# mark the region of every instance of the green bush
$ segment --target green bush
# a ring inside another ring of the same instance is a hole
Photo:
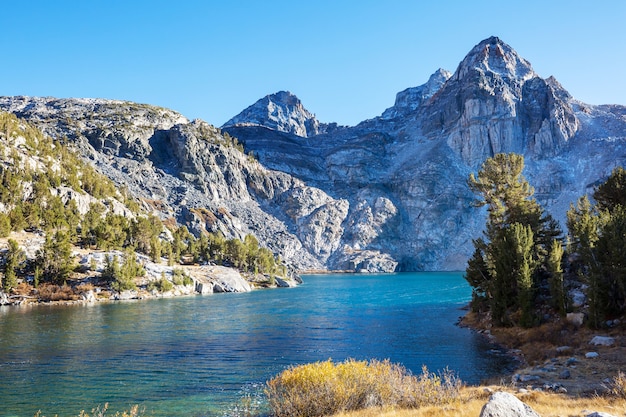
[[[173,289],[173,285],[170,281],[163,277],[159,278],[161,279],[155,281],[151,281],[148,285],[147,288],[149,291],[156,290],[160,292],[167,292],[172,290]]]
[[[172,273],[173,277],[172,280],[175,285],[183,285],[187,286],[193,284],[193,281],[191,277],[187,274],[186,274],[184,270],[180,268],[173,268]]]
[[[402,366],[385,361],[356,361],[351,359],[335,365],[331,360],[291,367],[267,382],[266,392],[271,409],[276,417],[303,416],[311,417],[328,415],[372,407],[392,407],[415,408],[427,405],[437,405],[451,402],[459,398],[461,383],[451,372],[446,371],[440,375],[431,373],[424,366],[421,375],[415,377]]]

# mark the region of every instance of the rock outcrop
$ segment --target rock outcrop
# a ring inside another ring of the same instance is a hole
[[[538,201],[563,224],[568,206],[602,180],[617,166],[626,164],[626,106],[591,106],[575,100],[553,77],[543,79],[510,46],[494,36],[477,44],[452,73],[438,69],[423,86],[409,88],[397,94],[395,104],[380,116],[351,127],[320,123],[292,93],[280,92],[263,98],[226,123],[220,130],[200,120],[190,121],[172,110],[115,100],[0,97],[0,108],[25,118],[55,138],[66,138],[103,173],[141,199],[145,207],[158,213],[163,219],[174,218],[196,234],[219,231],[229,238],[254,234],[261,243],[301,270],[403,271],[410,270],[462,270],[472,250],[472,240],[481,235],[487,213],[475,207],[465,180],[485,159],[499,152],[516,152],[526,156],[526,177],[535,188]]]

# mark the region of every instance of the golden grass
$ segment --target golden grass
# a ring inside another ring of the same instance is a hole
[[[527,404],[543,417],[581,417],[594,411],[608,413],[615,416],[626,416],[626,399],[605,397],[575,398],[568,397],[564,395],[535,391],[516,395],[519,399]],[[492,394],[484,387],[467,387],[462,389],[458,400],[448,404],[436,406],[427,406],[416,409],[408,409],[374,408],[352,412],[338,413],[333,417],[434,417],[438,416],[453,417],[475,417],[479,415],[482,408]],[[502,387],[490,387],[491,390],[508,390]]]
[[[268,382],[266,392],[273,415],[280,417],[305,417],[325,416],[341,411],[362,409],[376,407],[402,407],[413,408],[436,404],[445,404],[456,401],[461,385],[458,379],[450,372],[445,372],[440,375],[431,373],[424,367],[420,376],[411,375],[404,367],[385,361],[361,361],[349,360],[336,364],[329,360],[289,368]]]

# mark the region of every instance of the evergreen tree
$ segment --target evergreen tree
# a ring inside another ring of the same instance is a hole
[[[137,217],[131,224],[130,232],[131,244],[135,246],[138,251],[145,254],[151,254],[151,244],[155,242],[163,228],[161,221],[155,216],[151,216],[145,217]]]
[[[161,262],[161,259],[162,247],[160,239],[157,237],[152,237],[150,244],[150,256],[152,261],[157,264]]]
[[[599,289],[607,292],[599,298],[604,305],[605,315],[612,316],[622,315],[626,310],[626,207],[617,204],[608,215],[605,211],[606,221],[602,224],[601,234],[597,242],[596,253],[596,260],[599,265],[599,275],[603,282]]]
[[[574,260],[569,267],[579,275],[587,284],[588,322],[591,327],[602,327],[608,317],[624,314],[626,309],[626,172],[622,167],[615,169],[605,182],[596,188],[593,195],[597,203],[593,206],[586,196],[579,199],[576,206],[571,206],[567,214],[567,223],[570,240],[570,257]]]
[[[18,242],[12,239],[8,239],[8,249],[5,258],[5,262],[3,286],[5,292],[9,292],[13,288],[17,287],[17,270],[22,262],[25,260],[25,253],[19,246]]]
[[[499,325],[520,324],[528,327],[538,321],[535,315],[535,301],[537,294],[537,281],[541,279],[540,271],[546,270],[548,250],[553,239],[560,234],[557,223],[550,216],[545,214],[540,205],[532,198],[534,190],[522,175],[524,160],[521,155],[511,154],[498,154],[484,162],[476,176],[471,174],[468,181],[469,188],[482,197],[475,203],[478,207],[487,206],[488,216],[484,237],[474,241],[475,252],[468,262],[465,276],[473,289],[472,308],[476,311],[490,310],[494,324]]]
[[[96,232],[100,223],[104,221],[103,217],[106,210],[105,206],[100,203],[91,203],[87,212],[82,218],[81,223],[81,235],[82,245],[85,247],[90,247],[96,244]]]
[[[72,256],[72,246],[68,232],[60,230],[53,234],[48,234],[42,248],[38,254],[38,263],[41,268],[44,278],[48,281],[63,285],[74,268]]]
[[[9,235],[11,231],[11,224],[9,216],[4,213],[0,213],[0,237],[4,238],[5,237],[9,236]]]
[[[552,306],[561,316],[565,316],[566,310],[566,301],[564,285],[564,275],[562,265],[563,256],[564,252],[562,244],[556,239],[554,239],[550,248],[547,261],[548,268],[548,272],[550,276],[550,291],[552,298]]]
[[[514,223],[510,229],[514,258],[514,268],[518,297],[518,304],[521,310],[520,324],[525,327],[529,327],[536,324],[537,320],[534,314],[534,293],[535,291],[533,279],[535,272],[536,263],[533,254],[534,237],[530,226]]]
[[[595,189],[593,196],[597,203],[598,211],[607,210],[611,212],[618,206],[626,207],[626,170],[622,167],[617,167],[612,172],[612,173],[607,180]]]

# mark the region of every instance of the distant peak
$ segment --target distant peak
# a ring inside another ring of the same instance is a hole
[[[288,91],[280,91],[273,94],[267,95],[266,98],[273,102],[283,104],[289,106],[301,106],[301,102],[299,98],[295,95]]]
[[[415,110],[438,91],[452,75],[449,71],[440,68],[431,75],[426,83],[420,86],[409,88],[397,93],[394,106],[385,110],[382,115],[382,119],[390,119],[404,115]]]
[[[262,126],[267,128],[292,134],[303,137],[308,137],[316,135],[322,132],[323,128],[317,120],[314,114],[305,109],[300,100],[297,96],[288,91],[279,91],[279,92],[267,95],[225,123],[222,128],[237,126]]]
[[[519,55],[513,48],[496,36],[492,36],[482,41],[472,48],[472,49],[462,61],[454,75],[454,79],[462,79],[474,71],[478,71],[484,74],[490,73],[499,76],[504,79],[524,81],[536,75],[530,63]]]
[[[432,86],[436,86],[437,91],[443,83],[445,83],[452,75],[452,73],[444,69],[440,68],[432,74],[429,79],[425,85]]]

